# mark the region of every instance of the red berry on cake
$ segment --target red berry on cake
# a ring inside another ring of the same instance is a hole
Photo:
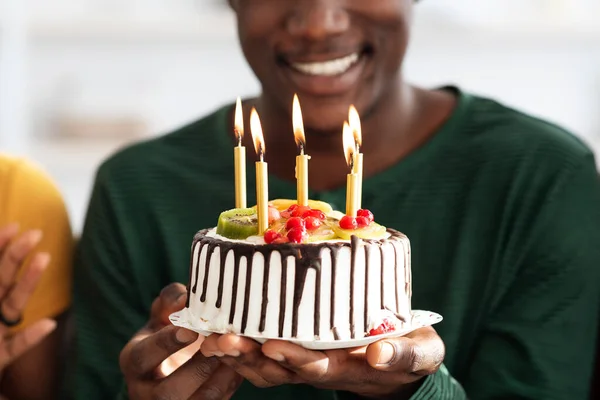
[[[367,217],[362,216],[358,216],[356,219],[358,227],[359,228],[363,228],[369,226],[370,222]]]
[[[306,213],[305,218],[311,216],[309,217],[314,217],[322,221],[326,220],[326,216],[324,212],[320,210],[314,209],[312,209]]]
[[[394,314],[387,310],[381,310],[375,314],[371,321],[369,325],[370,328],[367,333],[367,336],[372,336],[384,334],[396,331],[399,321]]]
[[[264,235],[264,239],[265,243],[269,244],[273,243],[278,239],[282,237],[283,236],[279,233],[273,230],[268,229],[270,230],[265,231]]]
[[[306,229],[309,231],[313,231],[317,229],[321,226],[321,220],[313,216],[309,216],[307,217],[306,217],[304,221],[305,221]]]
[[[296,227],[294,228],[293,228],[288,232],[287,237],[291,243],[301,243],[305,242],[308,238],[308,235],[305,229]]]
[[[302,218],[298,217],[293,217],[288,220],[286,224],[286,228],[287,230],[291,230],[295,228],[303,229],[303,231],[306,227],[305,221]]]
[[[358,226],[356,218],[346,215],[340,220],[339,224],[342,229],[349,230],[353,230],[357,229]]]
[[[304,217],[306,213],[310,211],[311,210],[310,207],[306,206],[298,206],[293,210],[292,215],[292,217]]]
[[[374,221],[374,216],[372,212],[366,209],[360,209],[359,211],[358,209],[357,215],[360,217],[366,217],[369,221],[369,223]]]

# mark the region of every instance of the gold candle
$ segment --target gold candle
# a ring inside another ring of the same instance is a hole
[[[256,186],[257,208],[258,234],[261,235],[268,229],[268,166],[266,162],[264,162],[265,150],[265,146],[262,129],[259,116],[256,110],[253,107],[250,117],[251,133],[254,143],[256,153],[259,159],[256,163]]]
[[[247,208],[246,197],[247,199],[246,190],[246,150],[242,143],[244,132],[243,113],[241,99],[238,97],[236,104],[234,130],[237,141],[237,146],[234,147],[235,194],[235,208]]]
[[[347,175],[346,210],[346,215],[356,217],[359,208],[358,197],[358,175],[354,171],[355,152],[356,152],[352,131],[348,123],[345,121],[343,131],[343,142],[346,160],[351,172]]]
[[[306,143],[304,131],[302,115],[298,97],[296,94],[293,101],[293,127],[295,140],[300,153],[296,158],[297,199],[297,203],[301,206],[308,206],[308,162],[311,157],[305,154]]]
[[[357,180],[356,185],[358,210],[362,207],[362,192],[363,170],[363,155],[360,151],[360,147],[362,146],[362,133],[360,117],[355,107],[351,104],[349,111],[349,123],[353,136],[355,144],[355,152],[353,164],[353,173],[357,175]]]

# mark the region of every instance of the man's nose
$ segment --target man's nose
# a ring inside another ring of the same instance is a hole
[[[335,36],[343,33],[349,29],[350,25],[350,16],[343,6],[342,2],[338,0],[295,0],[296,4],[287,21],[286,28],[291,35],[313,40],[320,40],[331,36]]]

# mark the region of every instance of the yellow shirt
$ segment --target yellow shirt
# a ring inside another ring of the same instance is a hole
[[[44,235],[36,250],[48,252],[51,256],[51,261],[26,307],[22,323],[17,329],[21,329],[42,318],[57,316],[67,309],[71,301],[72,263],[74,243],[67,212],[61,195],[49,176],[34,164],[24,159],[11,157],[0,153],[0,227],[13,223],[19,223],[21,232],[38,228]]]

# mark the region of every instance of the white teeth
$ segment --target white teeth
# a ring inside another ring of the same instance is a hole
[[[308,75],[319,76],[333,76],[342,74],[351,68],[360,58],[359,53],[355,53],[344,57],[324,62],[304,63],[292,63],[291,66],[298,71]]]

